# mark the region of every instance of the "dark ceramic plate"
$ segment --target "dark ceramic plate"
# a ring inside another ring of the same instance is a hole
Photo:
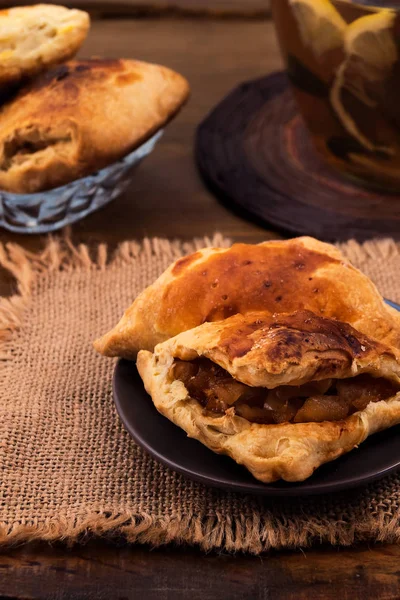
[[[150,398],[145,391],[134,362],[119,360],[114,373],[113,387],[114,397],[118,413],[126,428],[136,442],[156,459],[178,472],[206,484],[241,492],[271,496],[290,496],[328,493],[361,485],[383,477],[400,468],[400,425],[372,436],[358,448],[338,459],[319,468],[314,475],[302,483],[277,482],[273,484],[261,484],[245,468],[238,465],[230,458],[215,454],[196,440],[188,438],[185,432],[157,412]],[[400,311],[400,305],[388,302],[393,307]]]

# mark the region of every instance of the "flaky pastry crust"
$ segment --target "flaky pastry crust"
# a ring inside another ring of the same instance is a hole
[[[95,342],[95,348],[104,355],[135,358],[140,349],[153,350],[156,344],[203,323],[221,320],[236,314],[262,310],[273,314],[308,309],[321,316],[330,317],[349,323],[362,332],[380,341],[400,347],[400,315],[385,304],[381,296],[371,280],[351,265],[335,247],[307,236],[285,241],[269,241],[258,245],[236,244],[229,248],[206,248],[173,263],[156,282],[140,294],[115,328]]]
[[[59,186],[93,173],[122,158],[139,146],[173,118],[188,97],[189,83],[179,74],[166,67],[129,59],[89,59],[85,60],[73,60],[51,69],[20,90],[16,97],[2,107],[0,118],[0,188],[17,193],[32,193]]]
[[[190,397],[184,383],[173,378],[170,371],[175,359],[192,360],[203,355],[221,366],[236,379],[248,385],[272,388],[281,385],[300,385],[305,382],[333,377],[339,380],[367,372],[375,377],[384,377],[400,384],[400,364],[398,350],[367,337],[346,324],[316,316],[304,311],[295,314],[271,316],[267,314],[253,313],[246,316],[239,315],[216,323],[207,323],[158,345],[153,353],[146,351],[139,352],[137,366],[146,388],[159,412],[186,431],[189,437],[197,439],[215,452],[228,455],[238,463],[244,465],[258,480],[267,483],[280,479],[293,482],[305,480],[322,464],[335,459],[355,448],[371,434],[400,423],[400,392],[386,400],[371,403],[364,409],[338,422],[265,424],[252,423],[236,414],[231,408],[225,414],[214,416],[204,410],[200,403]]]

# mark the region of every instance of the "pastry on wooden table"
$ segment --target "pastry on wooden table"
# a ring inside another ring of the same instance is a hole
[[[400,423],[400,372],[399,351],[394,347],[365,335],[348,324],[307,310],[288,313],[249,312],[244,316],[239,314],[217,322],[203,324],[157,345],[153,352],[139,351],[137,365],[146,389],[159,412],[216,453],[226,454],[247,468],[258,480],[267,483],[280,479],[291,481],[304,481],[321,465],[354,449],[371,434]]]
[[[400,317],[397,311],[387,306],[372,281],[349,263],[336,247],[307,237],[284,241],[270,241],[257,245],[236,244],[229,248],[205,248],[176,261],[150,286],[139,295],[117,325],[95,343],[96,350],[107,356],[118,356],[134,359],[140,349],[153,350],[156,344],[205,322],[221,320],[238,313],[260,310],[273,314],[286,313],[307,309],[319,316],[334,318],[352,325],[361,332],[383,342],[400,347]]]

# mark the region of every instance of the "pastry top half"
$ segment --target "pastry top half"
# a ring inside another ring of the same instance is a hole
[[[90,23],[89,15],[83,11],[50,4],[36,4],[38,5],[17,7],[0,11],[0,86],[17,83],[21,80],[35,76],[51,66],[72,58],[76,53],[85,39],[89,29]]]
[[[35,192],[59,186],[89,174],[121,158],[138,146],[175,115],[188,96],[189,89],[187,81],[181,76],[168,68],[138,61],[121,59],[109,60],[92,59],[68,62],[52,69],[21,90],[15,99],[0,110],[0,188],[18,193]]]
[[[139,352],[137,364],[146,388],[158,410],[186,432],[216,452],[226,454],[249,469],[254,476],[265,483],[282,478],[288,481],[301,481],[308,477],[321,465],[353,449],[371,434],[400,422],[400,368],[399,351],[394,347],[365,335],[347,323],[317,315],[307,309],[291,313],[271,314],[263,312],[254,312],[199,326],[157,345],[153,353],[146,351]]]
[[[270,314],[262,312],[250,312],[245,315],[238,314],[222,321],[207,323],[183,333],[156,347],[155,356],[166,350],[176,358],[183,360],[193,360],[200,357],[208,358],[227,371],[237,380],[249,386],[273,389],[281,385],[299,386],[311,381],[318,381],[333,378],[346,378],[366,372],[374,376],[381,376],[400,383],[400,365],[398,361],[400,353],[396,348],[381,343],[361,333],[346,323],[329,318],[320,317],[307,309],[293,313]]]
[[[352,325],[361,332],[385,343],[400,347],[400,317],[395,310],[387,306],[371,280],[350,264],[336,247],[307,237],[284,241],[270,241],[257,245],[235,244],[230,248],[206,248],[178,260],[163,273],[156,282],[139,295],[120,321],[111,331],[95,342],[95,348],[104,355],[135,358],[140,349],[153,350],[156,344],[203,323],[224,319],[238,313],[245,314],[250,311],[264,311],[270,314],[289,313],[304,309],[313,311],[317,316],[330,317]]]

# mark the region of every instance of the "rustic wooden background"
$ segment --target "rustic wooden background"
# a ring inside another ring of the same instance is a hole
[[[255,242],[280,235],[231,211],[206,189],[197,172],[193,159],[193,140],[196,126],[221,98],[242,81],[264,75],[282,67],[272,25],[264,16],[248,18],[248,7],[264,10],[266,3],[255,0],[217,0],[211,2],[176,0],[171,6],[182,6],[186,12],[185,18],[173,18],[164,11],[138,19],[106,19],[94,21],[89,38],[80,55],[127,56],[166,64],[188,76],[192,89],[192,99],[175,121],[171,123],[153,154],[143,162],[129,190],[118,200],[72,227],[74,241],[94,244],[102,240],[113,246],[124,239],[141,238],[145,235],[188,238],[210,234],[217,230],[236,240]],[[261,557],[220,553],[204,554],[194,549],[128,547],[121,543],[117,546],[101,541],[94,541],[68,549],[61,545],[36,544],[2,551],[0,555],[0,600],[95,600],[99,599],[192,600],[242,599],[257,600],[359,600],[372,599],[387,600],[400,598],[400,547],[396,545],[377,545],[345,549],[316,547],[312,550],[268,553]],[[0,242],[16,241],[33,250],[43,247],[45,237],[15,235],[0,229]],[[197,5],[214,9],[225,5],[228,11],[235,12],[235,18],[221,19],[188,13]],[[15,283],[4,272],[0,272],[0,294],[15,290]],[[151,7],[168,6],[159,0],[149,0]]]
[[[224,17],[259,18],[269,16],[270,12],[269,0],[76,0],[68,0],[60,2],[55,2],[66,6],[88,10],[95,16],[123,16],[152,15],[156,16],[175,15],[185,15],[198,16],[202,15]],[[0,0],[0,6],[7,8],[11,6],[20,5],[35,4],[34,1],[17,0],[13,2]]]
[[[191,98],[179,115],[167,128],[155,150],[141,165],[129,189],[117,200],[73,226],[72,235],[75,242],[94,243],[105,242],[113,246],[126,239],[140,239],[147,235],[174,238],[190,238],[221,230],[226,236],[239,241],[259,242],[278,233],[267,231],[260,224],[243,219],[242,213],[233,212],[216,200],[214,195],[206,188],[197,170],[193,155],[193,141],[197,125],[220,99],[243,80],[259,77],[282,66],[272,23],[267,20],[171,19],[144,18],[140,19],[103,19],[94,21],[90,35],[81,50],[80,56],[101,56],[134,58],[164,64],[180,72],[188,78],[191,86]],[[32,250],[40,250],[46,237],[13,234],[0,229],[0,240],[17,242]],[[0,280],[0,294],[6,291]]]

